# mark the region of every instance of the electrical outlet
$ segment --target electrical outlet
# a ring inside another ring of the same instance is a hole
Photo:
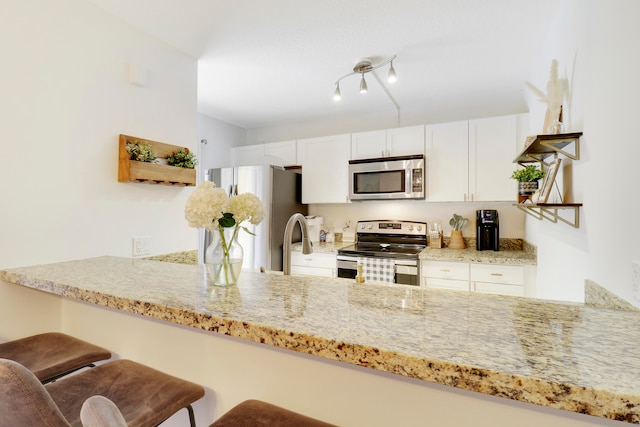
[[[133,246],[132,250],[133,252],[133,256],[143,256],[150,255],[151,251],[150,250],[150,246],[151,236],[142,236],[140,237],[133,237]]]
[[[632,261],[632,283],[633,297],[640,301],[640,261]]]

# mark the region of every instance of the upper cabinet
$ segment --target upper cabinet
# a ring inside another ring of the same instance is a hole
[[[265,164],[270,164],[280,166],[294,166],[299,164],[297,157],[297,145],[295,140],[287,141],[232,147],[232,161],[234,166],[245,166]]]
[[[517,145],[521,141],[518,137],[518,116],[510,115],[469,121],[469,193],[472,201],[513,201],[517,194],[517,183],[510,177],[514,168],[512,161],[515,154]]]
[[[425,150],[425,127],[421,125],[417,126],[413,126],[366,132],[354,133],[351,136],[351,160],[360,159],[401,156],[405,155],[424,154]]]
[[[232,153],[232,160],[233,166],[245,166],[258,165],[263,163],[264,155],[264,147],[261,143],[256,145],[251,145],[234,147],[231,149]]]
[[[306,204],[321,203],[343,203],[348,202],[348,162],[350,155],[351,134],[338,135],[298,140],[297,145],[302,167],[302,202]]]
[[[526,122],[525,114],[439,124],[426,126],[426,153],[429,175],[429,201],[513,201],[517,192],[516,182],[510,179],[513,167],[512,161],[514,156],[519,135],[525,133],[522,129]]]
[[[469,148],[468,137],[469,121],[461,121],[426,126],[426,157],[428,176],[427,182],[428,188],[428,201],[438,202],[447,201],[466,201],[469,191],[469,177],[468,158]]]
[[[301,164],[297,157],[297,143],[294,139],[289,141],[275,142],[265,144],[265,154],[277,162],[279,166],[295,166]]]

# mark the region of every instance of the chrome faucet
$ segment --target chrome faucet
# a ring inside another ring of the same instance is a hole
[[[290,275],[291,271],[291,251],[293,229],[297,221],[300,224],[302,236],[302,254],[311,254],[313,251],[313,247],[308,235],[307,225],[305,217],[300,213],[294,213],[289,219],[286,225],[284,233],[283,254],[283,271],[284,275]]]

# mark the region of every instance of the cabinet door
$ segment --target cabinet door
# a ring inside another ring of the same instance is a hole
[[[307,204],[320,203],[343,203],[348,202],[348,162],[350,155],[350,145],[351,139],[349,134],[307,139],[297,141],[302,157],[302,202]]]
[[[231,148],[232,154],[232,161],[234,166],[247,166],[263,164],[264,160],[265,149],[263,144],[256,144],[258,145],[240,146]]]
[[[469,121],[469,168],[471,201],[513,201],[517,199],[517,182],[509,178],[515,167],[513,161],[516,155],[517,135],[517,115],[512,115]]]
[[[460,121],[426,126],[426,160],[428,175],[428,201],[436,202],[447,201],[468,201],[468,185],[469,181],[468,158],[468,121]]]
[[[419,154],[425,154],[425,127],[421,125],[420,126],[416,126],[388,129],[386,134],[387,150],[387,156],[399,156]]]
[[[377,131],[354,133],[351,136],[351,159],[361,159],[385,157],[386,155],[386,130],[379,130]]]
[[[297,149],[296,140],[291,141],[286,141],[269,143],[265,144],[265,154],[274,157],[272,164],[275,164],[279,166],[294,166],[298,165],[297,160]]]
[[[312,275],[316,276],[333,277],[337,277],[337,263],[335,254],[325,253],[302,254],[301,252],[293,252],[291,255],[291,272],[295,274]]]

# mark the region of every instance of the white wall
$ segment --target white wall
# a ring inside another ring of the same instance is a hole
[[[196,248],[196,230],[188,228],[183,215],[184,204],[190,189],[117,182],[118,135],[122,133],[191,148],[196,147],[196,60],[131,28],[85,0],[4,0],[3,5],[3,23],[0,27],[0,44],[3,66],[0,76],[0,117],[2,164],[0,168],[0,239],[0,268],[103,255],[132,256],[132,236],[151,236],[151,249],[154,254]],[[147,84],[142,88],[128,83],[128,66],[131,62],[146,70]]]
[[[243,145],[246,139],[246,130],[211,117],[202,114],[198,114],[197,121],[197,125],[199,140],[205,139],[208,143],[199,145],[199,157],[200,161],[199,170],[203,171],[207,169],[213,168],[230,166],[232,164],[231,153],[231,147]]]
[[[582,301],[584,279],[591,279],[639,307],[640,301],[632,296],[632,260],[640,260],[639,229],[635,224],[636,210],[640,205],[637,199],[639,192],[631,171],[636,169],[640,151],[634,135],[637,130],[637,116],[640,88],[637,84],[637,71],[640,66],[640,53],[635,46],[640,36],[640,29],[634,20],[640,12],[640,3],[634,0],[599,1],[569,0],[545,43],[546,49],[532,78],[534,84],[545,87],[552,58],[558,58],[561,72],[565,72],[572,83],[572,99],[568,105],[569,131],[585,131],[581,141],[581,159],[573,163],[573,170],[570,177],[573,184],[573,201],[585,203],[580,216],[580,229],[574,229],[565,225],[527,219],[527,239],[538,245],[539,268],[538,275],[538,288],[558,298]],[[530,100],[532,119],[537,113],[541,124],[543,112],[540,102]]]

